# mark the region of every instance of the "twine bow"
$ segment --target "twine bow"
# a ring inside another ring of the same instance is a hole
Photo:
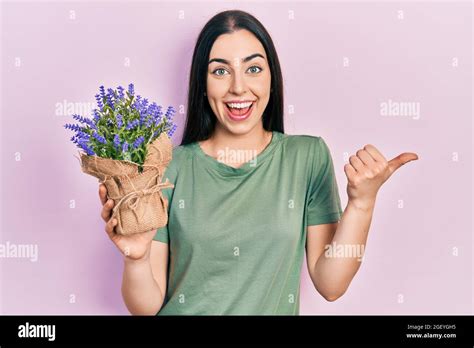
[[[168,188],[172,188],[175,186],[166,179],[166,181],[158,184],[150,188],[146,188],[141,190],[131,192],[123,196],[115,206],[113,209],[113,213],[112,217],[114,217],[116,213],[119,209],[122,204],[128,204],[128,207],[134,211],[136,208],[141,198],[145,196],[153,194],[159,192],[160,197],[163,201],[163,197],[160,189]],[[119,198],[109,197],[115,200]]]
[[[83,172],[94,176],[99,179],[99,183],[104,184],[107,186],[111,185],[114,189],[108,192],[108,199],[113,199],[116,203],[113,209],[111,219],[119,215],[125,203],[126,209],[132,211],[135,216],[135,221],[127,217],[125,220],[120,217],[117,225],[119,232],[123,227],[124,222],[131,231],[137,230],[137,221],[142,218],[138,216],[137,211],[142,212],[139,208],[141,199],[158,194],[162,204],[166,211],[167,202],[163,196],[161,190],[167,188],[174,188],[174,185],[167,180],[161,183],[163,173],[171,159],[171,144],[165,132],[151,144],[144,163],[141,167],[153,167],[150,169],[138,174],[136,171],[139,167],[137,163],[126,160],[116,160],[105,158],[101,158],[97,155],[91,156],[79,153],[78,159]],[[149,181],[143,186],[143,178],[139,178],[142,174],[150,177]],[[111,196],[110,193],[117,194],[117,190],[125,193],[116,197]],[[129,185],[123,186],[124,181],[128,181]],[[135,185],[140,182],[138,190]],[[161,208],[158,214],[161,217]]]
[[[128,204],[128,206],[134,213],[136,215],[135,211],[141,199],[145,196],[153,194],[158,193],[162,202],[165,203],[162,195],[161,190],[165,188],[174,188],[174,186],[167,178],[165,182],[161,182],[162,175],[162,166],[156,165],[145,165],[144,163],[143,167],[152,167],[156,169],[157,173],[156,175],[153,175],[146,185],[144,189],[137,190],[130,179],[129,175],[125,175],[129,182],[133,188],[133,191],[127,194],[122,197],[108,197],[114,201],[119,200],[117,204],[114,207],[112,213],[112,218],[115,216],[119,209],[122,204]],[[155,181],[156,179],[159,183],[151,187],[148,187],[151,182]]]

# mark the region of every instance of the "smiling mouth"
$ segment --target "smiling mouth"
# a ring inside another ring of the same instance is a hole
[[[224,103],[225,107],[230,114],[230,116],[238,117],[243,117],[248,116],[248,115],[252,108],[255,103],[255,101],[253,101],[247,106],[243,108],[239,107],[232,107],[228,104],[230,103]]]

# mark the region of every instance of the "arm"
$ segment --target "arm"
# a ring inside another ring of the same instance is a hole
[[[138,315],[156,315],[162,307],[166,293],[167,279],[168,253],[168,244],[157,241],[152,241],[147,253],[143,259],[135,260],[125,257],[122,287],[122,295],[127,308],[131,314]]]
[[[317,291],[328,301],[334,301],[345,293],[355,275],[360,267],[362,255],[356,253],[335,257],[330,253],[325,253],[325,249],[337,247],[344,248],[344,244],[353,247],[349,250],[361,251],[365,250],[369,229],[373,213],[374,204],[364,206],[358,206],[349,200],[339,223],[325,224],[308,226],[307,237],[307,261],[309,274]]]
[[[99,194],[102,205],[101,217],[106,222],[105,231],[111,240],[124,255],[124,268],[122,286],[122,295],[125,303],[131,314],[148,314],[155,315],[162,307],[166,290],[167,282],[168,252],[168,244],[152,240],[158,231],[153,230],[142,233],[125,236],[115,233],[116,219],[112,217],[112,210],[114,205],[114,201],[107,198],[107,190],[104,184],[99,185]]]
[[[313,283],[322,296],[329,301],[333,301],[343,295],[360,267],[367,240],[369,229],[373,214],[377,193],[381,186],[395,171],[408,162],[419,159],[415,153],[403,153],[389,161],[373,146],[369,144],[349,158],[350,162],[343,167],[348,180],[347,190],[348,196],[348,203],[339,223],[308,226],[307,247],[308,269]],[[323,253],[325,248],[328,252],[342,250],[342,255],[337,254]],[[346,250],[359,251],[354,253],[347,253]]]

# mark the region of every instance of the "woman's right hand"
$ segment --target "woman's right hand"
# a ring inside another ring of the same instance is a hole
[[[150,252],[152,240],[156,233],[156,230],[152,230],[147,232],[128,235],[120,235],[115,232],[115,227],[117,224],[116,218],[111,218],[114,201],[111,199],[107,199],[107,190],[104,184],[99,184],[99,194],[101,202],[103,206],[101,214],[102,219],[106,222],[105,230],[112,241],[124,255],[128,260],[144,260],[148,259]]]

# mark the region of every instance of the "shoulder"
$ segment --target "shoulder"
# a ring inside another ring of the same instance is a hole
[[[283,140],[283,144],[287,152],[292,153],[305,153],[313,155],[317,151],[326,150],[327,146],[324,140],[321,136],[311,135],[291,135],[285,134]]]
[[[187,145],[178,145],[173,147],[172,154],[172,158],[166,170],[167,174],[177,174],[182,166],[183,164],[189,156],[189,146]]]
[[[172,155],[172,159],[178,161],[180,161],[184,159],[187,155],[189,151],[189,145],[179,145],[173,147]]]
[[[333,162],[331,152],[326,142],[322,136],[310,135],[286,135],[284,138],[285,156],[291,160],[290,163],[295,166],[297,162],[304,162],[303,166],[313,175],[321,170],[325,170],[331,166]]]

